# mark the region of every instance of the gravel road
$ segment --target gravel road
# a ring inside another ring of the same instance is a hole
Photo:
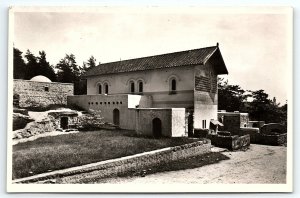
[[[124,183],[129,184],[176,184],[180,183],[189,184],[193,183],[196,184],[217,184],[215,183],[228,184],[236,183],[239,184],[269,184],[286,183],[286,147],[278,146],[268,146],[251,144],[250,148],[246,151],[242,151],[230,152],[226,151],[222,153],[230,158],[230,160],[224,160],[216,164],[209,165],[198,168],[184,170],[159,173],[154,174],[143,177],[136,177],[114,178],[98,181],[104,183],[120,184]]]

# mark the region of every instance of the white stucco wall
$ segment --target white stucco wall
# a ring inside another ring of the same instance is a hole
[[[186,128],[185,119],[185,108],[172,108],[172,137],[179,137],[186,136],[189,134],[185,133],[186,131],[185,126]]]
[[[194,128],[204,128],[208,129],[209,128],[210,120],[212,119],[217,120],[218,99],[218,95],[217,88],[215,93],[213,93],[211,89],[209,92],[205,91],[200,91],[195,88],[194,93]],[[208,78],[211,80],[216,80],[217,76],[217,75],[215,71],[212,66],[208,63],[206,65],[200,66],[195,67],[195,77],[199,77],[203,76]],[[206,126],[204,127],[202,122],[203,122],[204,119],[206,122]]]
[[[151,95],[153,100],[152,107],[186,107],[193,106],[193,101],[194,80],[193,82],[194,74],[194,66],[187,66],[185,67],[169,68],[154,70],[143,71],[122,73],[105,75],[97,77],[87,77],[87,95],[93,95],[98,94],[98,83],[102,84],[102,89],[104,90],[103,84],[106,82],[109,86],[109,94],[119,94],[130,93],[130,81],[135,81],[135,90],[138,94],[138,82],[143,80],[143,95]],[[177,82],[177,94],[170,94],[170,85],[169,80],[172,78],[176,78]]]
[[[105,122],[113,123],[113,110],[118,109],[120,113],[120,128],[132,130],[136,129],[135,128],[135,112],[133,108],[137,105],[145,108],[151,106],[146,106],[151,104],[151,97],[146,96],[134,95],[128,95],[124,94],[122,95],[80,95],[72,96],[68,97],[68,105],[76,105],[86,110],[90,110],[91,109],[99,111],[100,109],[100,114],[102,115]]]
[[[161,121],[162,132],[162,136],[167,137],[177,137],[186,136],[185,131],[185,108],[171,108],[173,109],[165,108],[149,108],[145,109],[136,109],[136,132],[141,135],[153,136],[153,124],[152,122],[154,118],[159,118]]]

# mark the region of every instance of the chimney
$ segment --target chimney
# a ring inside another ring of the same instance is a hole
[[[219,43],[217,42],[216,46],[219,47]]]

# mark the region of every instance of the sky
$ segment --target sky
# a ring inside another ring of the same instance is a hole
[[[230,75],[221,76],[228,80],[230,84],[238,84],[245,90],[255,90],[264,89],[270,98],[276,97],[278,102],[285,104],[287,97],[288,83],[293,74],[289,64],[291,33],[288,14],[279,9],[270,10],[257,8],[254,12],[246,9],[212,8],[208,9],[198,8],[148,8],[144,7],[135,9],[113,8],[89,9],[89,11],[77,9],[76,11],[64,10],[56,11],[52,10],[26,11],[14,11],[14,35],[13,40],[14,46],[24,52],[28,49],[36,55],[42,50],[46,52],[49,63],[55,65],[67,54],[73,53],[79,66],[92,55],[101,63],[161,54],[212,46],[218,42],[224,60]]]

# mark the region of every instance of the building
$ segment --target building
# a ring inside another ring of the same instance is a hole
[[[50,105],[67,105],[67,96],[73,95],[74,87],[72,83],[67,83],[51,82],[51,80],[44,76],[39,75],[34,77],[30,80],[14,79],[13,83],[14,105],[22,108],[25,107],[46,107]]]
[[[140,134],[158,136],[167,136],[171,137],[180,136],[184,136],[191,132],[195,128],[209,128],[210,119],[217,120],[217,106],[218,102],[217,85],[217,76],[223,74],[229,74],[220,51],[219,46],[215,46],[160,55],[113,62],[102,64],[87,71],[83,77],[87,79],[87,95],[68,97],[68,103],[77,105],[87,110],[92,109],[101,111],[105,121],[114,123],[122,128],[135,130]]]

